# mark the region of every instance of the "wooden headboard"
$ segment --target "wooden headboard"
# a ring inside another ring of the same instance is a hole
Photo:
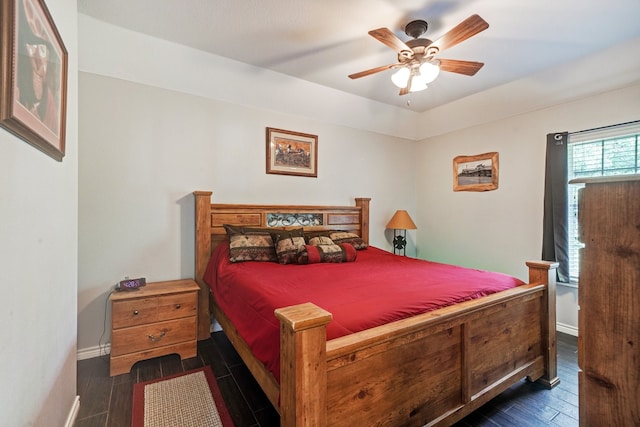
[[[359,235],[365,242],[369,243],[369,208],[370,198],[355,198],[355,206],[320,206],[286,205],[211,204],[212,191],[194,191],[195,205],[195,279],[200,287],[198,318],[198,340],[207,339],[210,335],[210,290],[203,278],[211,253],[216,246],[227,238],[223,224],[253,227],[283,229],[303,227],[307,230],[319,230],[326,229],[350,231]]]

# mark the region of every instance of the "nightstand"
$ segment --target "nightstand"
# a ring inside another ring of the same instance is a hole
[[[145,286],[134,290],[115,292],[110,295],[112,311],[110,370],[111,376],[129,372],[135,362],[168,354],[177,353],[182,358],[196,357],[197,351],[197,315],[199,286],[192,280],[175,280],[169,281],[149,283]]]

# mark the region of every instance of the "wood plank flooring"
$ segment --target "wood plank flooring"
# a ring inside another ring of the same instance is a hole
[[[208,365],[212,368],[232,417],[237,427],[279,427],[279,417],[235,351],[222,331],[213,332],[210,339],[198,342],[198,357],[182,360],[175,354],[136,363],[130,373],[109,378],[109,362],[107,356],[78,361],[77,391],[80,397],[80,410],[75,427],[130,427],[133,384],[137,382],[146,381]],[[566,334],[558,333],[558,370],[561,383],[552,390],[548,390],[536,383],[519,382],[458,423],[455,427],[476,426],[547,426],[552,425],[566,427],[578,426],[577,338]]]

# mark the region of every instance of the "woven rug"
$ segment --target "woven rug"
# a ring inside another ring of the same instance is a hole
[[[206,367],[151,381],[134,384],[132,415],[132,427],[230,427],[234,426],[210,367]]]

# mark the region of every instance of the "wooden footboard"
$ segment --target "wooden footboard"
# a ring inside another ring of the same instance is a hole
[[[310,303],[275,310],[281,322],[281,365],[280,404],[281,426],[346,426],[361,425],[396,426],[451,425],[523,378],[540,381],[551,388],[558,383],[556,364],[555,317],[550,313],[554,307],[547,298],[554,293],[556,263],[529,262],[530,275],[534,280],[527,285],[329,341],[326,341],[326,325],[331,319],[330,313]]]

